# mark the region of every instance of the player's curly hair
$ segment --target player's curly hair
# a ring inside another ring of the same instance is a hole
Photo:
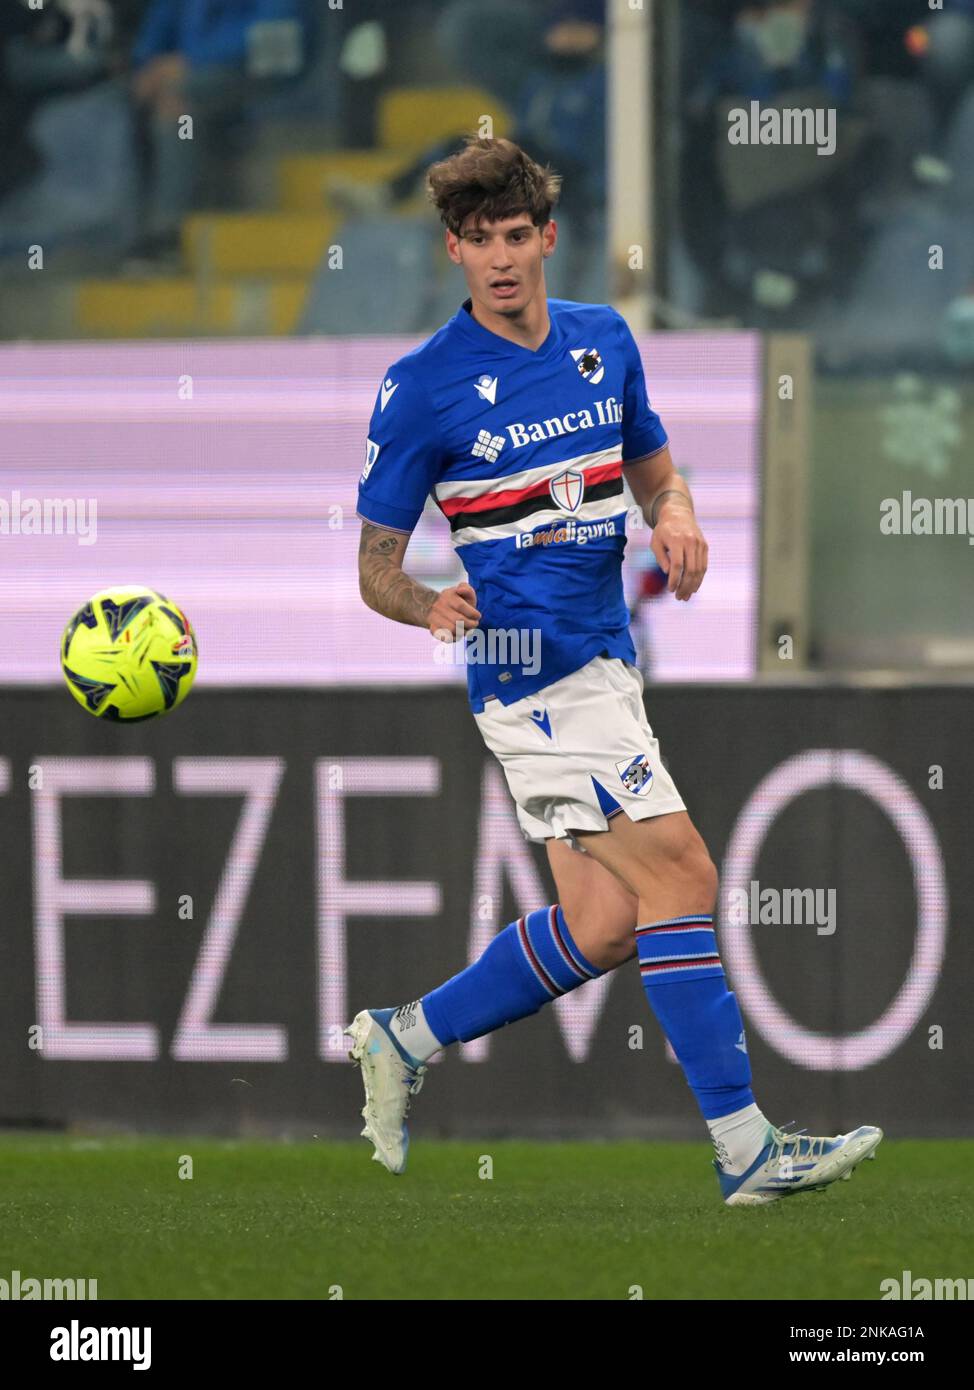
[[[469,215],[475,214],[477,221],[497,222],[526,212],[536,226],[542,227],[549,221],[561,189],[561,176],[548,165],[540,165],[518,146],[506,138],[485,138],[467,136],[465,147],[457,153],[432,165],[427,173],[427,194],[447,228],[456,235]]]

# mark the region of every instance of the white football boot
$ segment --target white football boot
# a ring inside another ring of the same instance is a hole
[[[353,1040],[349,1058],[360,1065],[365,1089],[366,1103],[361,1113],[366,1123],[361,1135],[371,1140],[374,1146],[373,1160],[381,1162],[392,1174],[401,1174],[405,1167],[409,1144],[408,1127],[405,1123],[412,1097],[420,1091],[428,1068],[424,1064],[414,1068],[405,1059],[405,1055],[373,1015],[394,1013],[390,1010],[360,1011],[344,1033]]]
[[[864,1125],[851,1132],[833,1137],[810,1137],[802,1131],[791,1133],[769,1125],[767,1142],[744,1173],[737,1175],[726,1172],[718,1161],[713,1160],[726,1205],[763,1205],[803,1191],[820,1190],[839,1179],[850,1179],[855,1167],[866,1158],[875,1158],[875,1150],[884,1135],[882,1129]]]

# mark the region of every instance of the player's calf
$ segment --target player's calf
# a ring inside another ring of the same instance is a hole
[[[678,1060],[710,1130],[722,1193],[728,1205],[759,1205],[793,1192],[817,1190],[847,1175],[864,1159],[871,1156],[883,1133],[868,1125],[848,1134],[829,1137],[790,1135],[770,1124],[755,1102],[744,1026],[735,995],[728,987],[718,948],[711,909],[716,897],[718,876],[702,841],[684,813],[649,821],[611,827],[608,834],[582,836],[587,851],[624,878],[639,895],[639,924],[635,931],[641,976],[648,1000]]]
[[[574,941],[587,958],[605,972],[614,969],[636,956],[635,929],[637,921],[637,898],[591,856],[570,847],[569,840],[552,838],[547,841],[548,860],[557,886],[559,903]]]
[[[348,1030],[354,1041],[350,1056],[361,1066],[366,1095],[364,1135],[375,1143],[375,1157],[393,1172],[402,1172],[409,1144],[405,1121],[410,1097],[418,1091],[427,1061],[437,1050],[458,1041],[469,1041],[536,1012],[556,998],[605,973],[578,949],[559,904],[526,914],[497,934],[476,962],[420,999],[397,1009],[366,1010],[358,1015]]]

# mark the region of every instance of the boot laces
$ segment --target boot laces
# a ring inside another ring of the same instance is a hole
[[[770,1157],[771,1162],[779,1161],[786,1157],[792,1160],[802,1160],[807,1159],[815,1161],[824,1156],[827,1137],[808,1136],[804,1128],[788,1133],[784,1127],[779,1128],[772,1125],[771,1130],[772,1151]],[[786,1156],[785,1148],[794,1144],[794,1150]]]
[[[403,1083],[407,1089],[408,1095],[403,1116],[408,1115],[412,1097],[418,1094],[422,1088],[428,1069],[424,1064],[415,1069],[405,1066],[404,1070]]]

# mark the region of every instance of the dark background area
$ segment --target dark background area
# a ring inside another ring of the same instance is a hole
[[[379,899],[389,915],[347,917],[347,1013],[415,998],[467,964],[469,935],[484,882],[503,882],[503,898],[488,909],[491,931],[554,898],[543,849],[523,842],[500,774],[483,748],[459,690],[210,691],[193,694],[193,714],[126,729],[80,718],[60,690],[20,688],[3,693],[0,829],[5,850],[5,928],[0,937],[1,1123],[350,1137],[359,1131],[360,1078],[340,1049],[321,1057],[318,992],[339,967],[319,964],[318,924],[337,903],[342,854],[346,880],[430,881],[439,885],[442,911],[433,917],[397,916],[394,891]],[[874,1122],[894,1137],[967,1134],[972,1120],[969,987],[973,954],[965,913],[973,888],[969,786],[974,776],[974,708],[965,689],[667,687],[649,693],[648,714],[675,779],[719,869],[744,806],[768,772],[809,749],[861,750],[902,778],[904,807],[932,824],[945,872],[946,954],[929,1003],[910,1032],[882,1061],[859,1070],[813,1070],[782,1057],[744,1007],[757,1096],[777,1123],[799,1116],[813,1134]],[[800,796],[770,824],[754,874],[763,886],[835,888],[838,928],[828,937],[809,924],[751,927],[761,971],[778,1002],[805,1028],[832,1035],[852,1033],[876,1021],[899,990],[914,948],[917,907],[909,858],[895,826],[864,792],[832,785]],[[586,1053],[573,1060],[553,1008],[492,1036],[483,1061],[458,1048],[430,1069],[418,1122],[425,1133],[694,1137],[697,1110],[645,1002],[634,964],[614,973]],[[155,887],[155,912],[150,916],[71,915],[64,921],[67,1016],[71,1021],[149,1023],[159,1031],[157,1061],[61,1061],[27,1046],[51,980],[40,979],[35,950],[39,856],[51,850],[35,829],[44,791],[28,789],[29,768],[54,759],[147,759],[155,781],[151,796],[66,796],[60,803],[65,878],[146,880]],[[169,1052],[244,805],[239,795],[186,796],[173,790],[173,759],[280,759],[284,768],[213,1014],[213,1022],[276,1025],[287,1030],[287,1061],[176,1061]],[[322,864],[327,822],[316,807],[316,765],[333,768],[344,758],[369,759],[378,794],[344,798],[344,829]],[[382,794],[383,778],[421,758],[439,759],[439,794]],[[194,920],[179,920],[177,901],[188,892],[194,899]],[[508,871],[492,881],[484,865],[505,854]],[[944,789],[929,789],[929,769],[944,767]],[[942,1050],[928,1047],[929,1026],[945,1030]],[[628,1046],[633,1025],[644,1028],[642,1051]]]

